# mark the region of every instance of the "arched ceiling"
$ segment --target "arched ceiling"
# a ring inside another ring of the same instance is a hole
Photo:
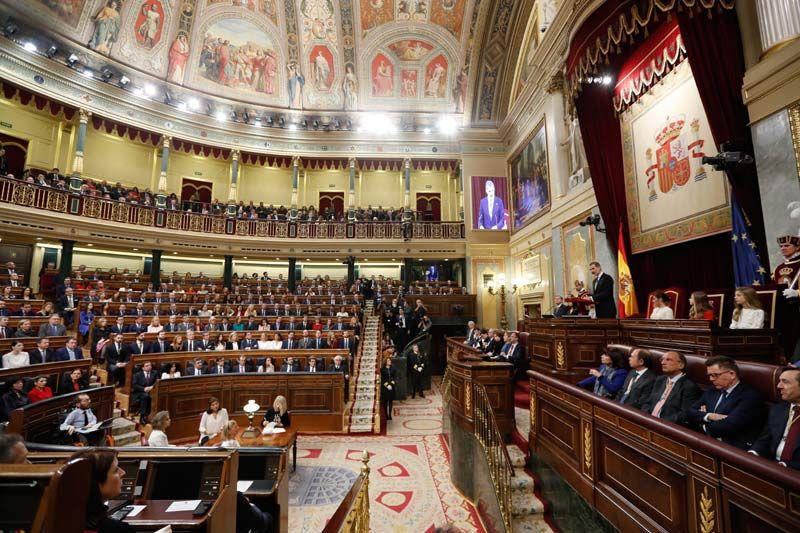
[[[224,99],[244,105],[323,111],[376,111],[463,113],[475,123],[496,120],[495,90],[503,64],[514,0],[311,0],[24,0],[2,0],[7,15],[31,25],[75,51],[81,63],[99,71],[110,66],[128,77],[158,81],[181,97],[196,90],[199,96]],[[485,41],[488,53],[478,49]]]

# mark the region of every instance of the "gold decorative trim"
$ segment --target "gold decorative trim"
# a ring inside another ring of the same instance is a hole
[[[798,102],[789,107],[788,112],[793,145],[795,154],[795,159],[798,176],[798,180],[800,183],[800,102]]]
[[[583,440],[584,462],[585,470],[587,475],[591,476],[592,474],[593,451],[592,450],[592,432],[590,424],[584,424],[583,431]]]
[[[464,400],[465,412],[468,416],[472,417],[472,385],[470,381],[465,381],[463,387],[464,385]]]
[[[715,512],[713,508],[713,503],[708,494],[708,487],[704,486],[701,495],[700,493],[699,505],[700,533],[712,533],[715,529],[716,522],[715,517]]]
[[[565,346],[563,341],[556,341],[556,363],[557,369],[562,370],[566,370]]]
[[[529,416],[530,414],[530,431],[536,434],[536,424],[537,416],[536,412],[537,404],[537,399],[535,393],[531,392],[530,397],[530,408],[529,406],[530,411]]]

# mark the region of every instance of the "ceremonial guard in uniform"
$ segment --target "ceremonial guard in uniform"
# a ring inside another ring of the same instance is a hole
[[[773,276],[775,283],[785,286],[783,292],[787,305],[782,327],[783,345],[787,359],[795,363],[800,359],[800,313],[800,294],[798,285],[800,284],[800,237],[789,235],[777,238],[784,261],[776,267]]]

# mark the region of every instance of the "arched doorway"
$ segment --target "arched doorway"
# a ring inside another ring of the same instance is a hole
[[[0,133],[0,144],[5,151],[5,165],[7,168],[3,169],[5,174],[12,173],[16,178],[20,178],[25,167],[28,147],[28,141],[10,136]]]
[[[417,220],[426,221],[441,221],[441,193],[416,193],[416,202]]]
[[[338,191],[319,192],[319,214],[324,215],[330,208],[334,211],[336,219],[339,220],[343,216],[345,203],[344,192]]]

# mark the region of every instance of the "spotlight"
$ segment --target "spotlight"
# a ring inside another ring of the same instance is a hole
[[[156,92],[156,87],[151,84],[145,84],[144,89],[144,94],[149,97],[155,96]]]
[[[458,125],[456,121],[453,117],[449,116],[442,116],[437,123],[437,127],[440,132],[446,135],[451,135],[455,134],[458,130]]]
[[[293,123],[291,124],[289,124],[288,129],[291,131],[296,131],[297,129],[297,125]]]
[[[130,79],[127,77],[123,75],[118,82],[120,87],[124,88],[127,87],[130,83]]]
[[[68,57],[67,62],[68,66],[73,67],[75,66],[79,59],[77,55],[73,53]]]
[[[272,116],[268,116],[266,120],[267,126],[272,127],[274,122],[274,120]]]
[[[11,20],[8,20],[4,26],[3,28],[3,32],[7,37],[11,37],[12,36],[17,32],[18,28],[16,24]]]
[[[222,110],[218,110],[215,114],[215,116],[216,120],[221,121],[225,121],[228,117],[228,116],[226,112]]]
[[[300,124],[300,125],[303,129],[307,129],[308,125],[308,121],[305,119],[303,119]]]
[[[314,130],[317,130],[319,127],[319,121],[315,119],[312,122],[312,126]]]
[[[610,76],[607,75],[602,78],[602,82],[604,85],[608,85],[611,84],[612,80],[611,76]]]
[[[51,45],[48,49],[46,53],[47,57],[52,59],[57,53],[58,49],[55,45]]]
[[[280,117],[278,124],[280,128],[284,128],[285,126],[285,119],[284,117]]]
[[[89,68],[84,68],[81,72],[82,75],[86,77],[91,79],[94,78],[94,71]]]
[[[101,76],[103,80],[107,82],[113,77],[113,73],[110,69],[106,68],[103,68],[101,72]]]
[[[600,227],[601,222],[601,218],[599,214],[590,215],[584,220],[579,222],[579,226],[594,226],[596,231],[600,233],[605,233],[606,229]]]
[[[188,100],[188,106],[190,110],[195,111],[200,108],[200,103],[198,99],[193,97]]]
[[[423,130],[423,133],[426,134],[430,134],[431,132],[430,128],[429,127],[425,127]]]
[[[260,127],[262,123],[262,122],[261,118],[257,117],[256,117],[254,121],[254,125]]]
[[[26,42],[25,42],[23,46],[26,51],[33,53],[37,52],[38,48],[37,47],[33,42],[28,41]]]

